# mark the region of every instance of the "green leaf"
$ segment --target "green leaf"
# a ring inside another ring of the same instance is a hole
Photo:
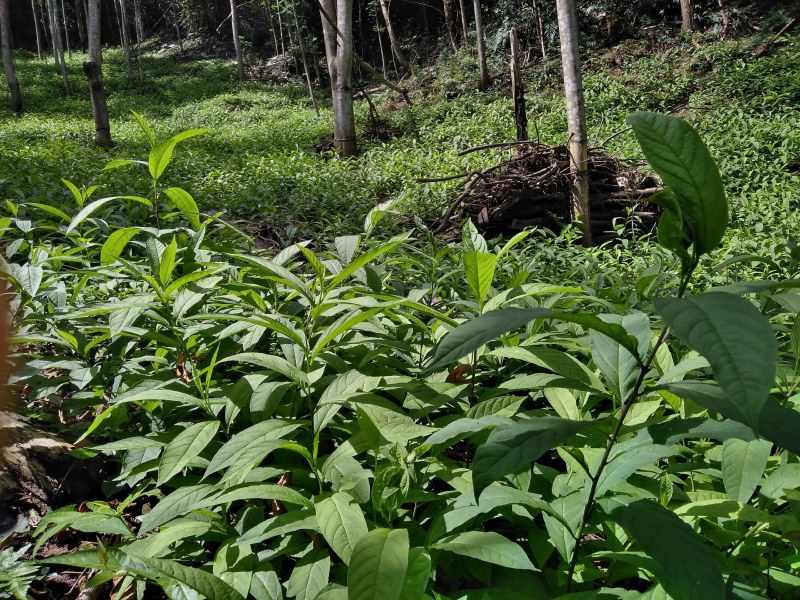
[[[469,531],[446,538],[435,544],[430,548],[446,551],[504,567],[515,569],[535,570],[534,566],[520,545],[497,533],[491,532]]]
[[[640,112],[628,116],[627,121],[632,127],[648,161],[679,199],[686,232],[690,235],[698,253],[706,253],[716,248],[722,239],[728,224],[729,216],[724,187],[717,166],[697,132],[684,120],[654,113]]]
[[[483,307],[494,277],[495,268],[497,263],[497,257],[493,254],[482,252],[475,251],[465,253],[462,258],[466,277],[471,290],[480,307]]]
[[[70,233],[96,210],[106,204],[115,200],[130,200],[152,207],[152,202],[145,198],[137,196],[113,196],[96,200],[86,205],[82,209],[72,220],[65,233],[68,235]]]
[[[101,264],[106,265],[115,262],[129,242],[142,228],[137,227],[125,227],[117,230],[111,233],[103,244],[101,251]]]
[[[165,249],[161,257],[159,271],[159,278],[162,286],[166,286],[170,280],[176,264],[177,244],[176,237],[173,235],[171,242]]]
[[[475,497],[479,498],[482,491],[491,483],[509,474],[520,472],[548,451],[558,446],[566,439],[588,425],[586,422],[579,422],[553,417],[541,417],[521,421],[511,426],[495,428],[486,440],[476,451],[472,467]]]
[[[305,372],[290,363],[285,359],[277,356],[260,353],[242,353],[220,360],[217,364],[222,364],[228,362],[240,362],[250,364],[280,373],[289,379],[299,384],[308,383],[308,377]]]
[[[418,600],[424,596],[428,581],[431,577],[432,563],[430,555],[421,548],[411,548],[409,551],[408,567],[400,596],[400,600]]]
[[[329,554],[323,550],[314,550],[303,557],[296,565],[286,585],[287,596],[296,598],[298,600],[314,600],[323,588],[328,584],[331,562]]]
[[[446,335],[437,347],[431,363],[425,372],[433,372],[454,362],[478,349],[485,344],[508,332],[515,330],[531,321],[541,318],[550,318],[578,324],[607,335],[629,350],[632,355],[637,356],[639,343],[619,325],[604,322],[594,315],[561,313],[545,308],[521,309],[514,307],[485,313],[473,320],[460,325]]]
[[[643,313],[636,311],[623,316],[617,315],[598,315],[605,322],[620,325],[631,335],[638,340],[638,351],[635,356],[610,337],[596,331],[590,331],[590,338],[593,360],[604,376],[610,389],[618,400],[625,400],[633,390],[634,385],[640,372],[640,365],[648,353],[650,342],[650,329],[648,317]]]
[[[348,600],[399,600],[408,569],[409,553],[409,542],[408,533],[405,529],[395,530],[379,528],[371,531],[362,537],[355,546],[352,553],[347,578]]]
[[[663,572],[663,580],[659,582],[674,596],[688,600],[724,600],[725,592],[722,569],[710,550],[694,530],[671,511],[651,500],[638,500],[611,510],[611,516],[633,536],[646,554],[658,562]]]
[[[173,492],[161,499],[151,511],[139,517],[141,524],[139,531],[140,535],[169,522],[176,517],[183,516],[204,505],[205,499],[218,492],[218,487],[214,484],[203,484],[199,485],[180,487]]]
[[[764,473],[772,447],[772,443],[764,440],[754,440],[748,441],[737,439],[730,439],[723,442],[721,465],[724,486],[729,498],[746,503],[755,491]]]
[[[132,110],[131,112],[142,130],[145,134],[152,149],[156,145],[153,130],[145,120],[142,115]]]
[[[775,380],[777,357],[777,344],[768,320],[762,316],[752,303],[736,295],[717,292],[708,292],[691,298],[656,301],[656,308],[674,332],[691,348],[696,350],[709,361],[713,374],[722,389],[741,412],[747,424],[758,433],[761,413]]]
[[[194,129],[180,133],[152,148],[150,153],[148,162],[150,174],[155,181],[159,180],[169,164],[176,145],[180,142],[195,136],[207,133],[208,129]]]
[[[199,217],[199,209],[193,197],[186,191],[180,188],[174,187],[163,189],[163,193],[171,200],[174,205],[185,217],[195,229],[199,229],[201,225]]]
[[[219,449],[211,460],[205,472],[205,477],[238,463],[262,460],[267,453],[278,448],[284,442],[282,438],[301,426],[302,422],[293,422],[271,419],[256,424],[234,435]]]
[[[193,424],[180,433],[165,448],[159,464],[157,478],[157,485],[160,486],[176,475],[201,453],[216,434],[219,428],[219,421],[207,421]]]
[[[800,412],[794,409],[782,406],[770,398],[762,409],[758,428],[759,435],[771,441],[775,444],[800,456],[800,438],[797,434],[800,429]],[[747,424],[747,420],[739,409],[719,386],[709,382],[688,380],[686,381],[667,384],[660,387],[669,391],[680,397],[691,400],[704,407],[718,412],[729,419],[742,423]]]
[[[367,534],[368,530],[367,524],[360,506],[356,503],[351,495],[343,492],[338,492],[329,497],[317,502],[315,506],[317,518],[323,536],[333,551],[342,559],[345,564],[349,564],[353,549],[359,540]]]

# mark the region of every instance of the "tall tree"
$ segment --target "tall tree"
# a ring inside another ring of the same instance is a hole
[[[693,5],[693,0],[680,0],[681,13],[682,19],[682,29],[685,31],[692,31],[695,29]]]
[[[120,35],[122,42],[126,66],[127,87],[131,89],[134,85],[134,68],[133,64],[134,60],[129,30],[129,22],[127,6],[127,0],[118,0],[119,15]]]
[[[61,0],[61,14],[63,22],[64,32],[64,38],[66,45],[66,49],[67,53],[71,58],[71,48],[68,23],[65,2],[65,0]]]
[[[239,81],[241,82],[245,80],[245,70],[239,34],[239,21],[236,0],[230,0],[230,14],[233,40],[235,51],[237,66],[237,72]]]
[[[317,101],[315,96],[310,73],[306,48],[303,31],[300,26],[296,2],[292,2],[292,9],[294,21],[299,47],[301,52],[302,64],[310,99],[316,114],[319,118],[320,113]]]
[[[577,15],[574,0],[556,0],[562,62],[566,100],[569,140],[568,144],[572,177],[571,196],[571,215],[578,222],[584,245],[590,246],[592,242],[590,220],[588,178],[588,143],[581,69],[580,65]]]
[[[319,4],[322,15],[322,24],[327,63],[331,85],[334,120],[334,145],[339,148],[343,156],[353,156],[358,152],[353,105],[352,83],[353,43],[353,0],[320,0]]]
[[[133,0],[134,16],[134,21],[137,47],[143,43],[145,36],[145,31],[142,7],[141,6],[141,0]]]
[[[88,0],[87,21],[88,60],[83,66],[88,79],[96,134],[95,138],[97,143],[105,148],[112,148],[114,144],[111,137],[109,119],[102,75],[101,19],[101,11],[100,0]]]
[[[33,17],[35,32],[38,59],[41,61],[43,60],[43,52],[41,34],[37,15],[36,0],[31,0],[31,5]]]
[[[462,29],[462,45],[467,47],[469,46],[467,13],[466,4],[465,0],[459,0],[459,6],[460,18]]]
[[[0,0],[0,44],[5,74],[8,84],[11,96],[11,110],[15,113],[22,113],[22,100],[19,83],[16,74],[11,53],[11,37],[10,16],[7,0]]]
[[[386,24],[387,33],[389,37],[391,49],[397,63],[401,67],[406,70],[410,68],[410,64],[408,60],[405,56],[400,45],[399,39],[396,34],[390,14],[390,0],[379,0],[380,7]]]
[[[71,91],[65,59],[63,42],[60,28],[58,4],[56,0],[47,0],[47,4],[53,49],[54,59],[62,75],[62,87],[65,95],[70,95]]]
[[[476,33],[478,56],[480,75],[480,90],[486,90],[491,85],[486,55],[486,48],[484,36],[484,30],[482,18],[482,13],[480,5],[480,0],[473,0],[475,16]]]
[[[442,0],[443,12],[443,16],[448,34],[449,40],[453,51],[456,52],[458,48],[456,42],[456,37],[452,13],[452,0]]]
[[[86,22],[85,6],[81,0],[75,0],[74,5],[74,13],[75,13],[80,45],[82,49],[86,49],[87,45],[85,28]]]

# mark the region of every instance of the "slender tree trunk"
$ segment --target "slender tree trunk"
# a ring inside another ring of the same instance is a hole
[[[42,61],[43,59],[43,52],[41,34],[37,13],[36,6],[36,0],[31,0],[31,5],[35,29],[35,33],[37,46],[37,55],[39,60]]]
[[[145,30],[141,4],[141,0],[133,0],[134,18],[134,22],[136,37],[136,43],[138,47],[145,41]]]
[[[65,0],[61,0],[61,9],[64,31],[64,37],[66,45],[67,54],[71,59],[71,47],[69,34],[69,30],[66,12]]]
[[[271,32],[273,40],[273,45],[274,49],[273,56],[277,55],[279,51],[279,45],[277,37],[276,31],[272,17],[270,7],[268,2],[264,9],[265,16],[268,23],[268,27]]]
[[[61,72],[63,93],[68,96],[71,92],[65,60],[64,52],[59,20],[58,7],[56,0],[48,0],[48,8],[51,31],[51,37],[53,45],[54,59]]]
[[[381,33],[382,29],[379,21],[377,11],[375,14],[376,23],[375,30],[378,38],[381,60],[382,74],[385,79],[387,76],[387,64],[385,51],[383,43],[383,39]]]
[[[15,113],[20,114],[23,109],[20,88],[12,58],[11,49],[11,39],[10,16],[7,0],[0,0],[0,45],[2,56],[5,75],[8,83],[11,97],[11,110]]]
[[[322,22],[327,62],[331,83],[334,119],[334,145],[340,149],[342,156],[348,157],[358,153],[353,107],[352,78],[353,46],[352,27],[353,0],[319,0],[322,11]]]
[[[682,30],[687,31],[694,31],[695,27],[694,19],[693,6],[692,0],[680,0],[681,13],[682,19]]]
[[[86,13],[82,10],[83,8],[81,0],[75,0],[74,4],[74,8],[79,38],[80,47],[85,50],[87,46],[86,33],[85,27],[86,21]]]
[[[119,8],[120,31],[123,47],[126,65],[127,88],[134,88],[134,62],[129,31],[129,23],[127,7],[127,0],[118,0]]]
[[[544,78],[546,81],[548,77],[547,62],[547,54],[545,36],[541,12],[537,0],[533,0],[534,16],[535,16],[537,32],[540,44],[542,59],[542,65]]]
[[[101,18],[101,11],[100,0],[89,0],[87,16],[88,60],[83,66],[88,79],[96,134],[96,142],[104,148],[112,148],[114,144],[111,137],[108,112],[102,76]]]
[[[518,58],[518,44],[516,28],[512,27],[509,32],[511,55],[511,62],[510,66],[512,91],[514,110],[517,141],[524,141],[528,140],[528,126],[525,95],[525,90]]]
[[[720,13],[722,21],[722,27],[721,38],[724,39],[728,36],[730,29],[730,17],[728,8],[725,4],[724,0],[718,0],[718,5],[720,9]]]
[[[404,69],[410,69],[410,64],[402,50],[391,19],[389,5],[390,0],[379,0],[386,27],[390,42],[391,49],[397,63]]]
[[[467,14],[466,4],[465,0],[459,0],[460,17],[461,21],[462,31],[462,45],[465,47],[469,47],[468,27]]]
[[[286,48],[284,40],[284,29],[283,29],[281,12],[279,9],[277,12],[278,23],[278,27],[280,44],[280,53],[284,58],[286,55]]]
[[[174,27],[175,27],[180,49],[182,53],[184,51],[183,40],[180,25],[178,12],[173,0],[170,0],[169,4],[174,18]]]
[[[309,96],[316,114],[319,118],[320,114],[318,104],[315,97],[308,63],[305,43],[303,33],[300,26],[299,21],[296,4],[296,2],[292,2],[292,7],[295,27],[302,60],[303,69],[307,85]]]
[[[230,0],[232,34],[235,51],[237,66],[237,72],[239,81],[242,82],[245,80],[245,69],[242,54],[241,43],[239,37],[239,21],[236,0]]]
[[[590,221],[587,162],[588,162],[588,144],[582,78],[580,65],[577,17],[574,0],[556,0],[557,11],[568,120],[570,165],[572,174],[571,213],[574,219],[578,221],[584,245],[591,246],[592,240]]]
[[[456,41],[456,36],[452,16],[452,0],[442,0],[443,12],[443,16],[448,34],[449,39],[454,52],[457,52],[458,49]]]
[[[42,33],[43,47],[52,47],[52,37],[50,29],[49,13],[49,9],[47,4],[47,0],[36,0],[39,11],[39,16]],[[47,55],[45,52],[44,57],[44,61],[47,62]]]
[[[480,89],[485,90],[490,86],[491,82],[488,69],[484,36],[484,31],[482,19],[482,14],[480,4],[480,0],[473,0],[475,16],[476,32],[480,78]]]

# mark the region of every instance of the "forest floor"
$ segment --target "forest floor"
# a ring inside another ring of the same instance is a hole
[[[462,181],[419,183],[418,179],[451,175],[487,166],[510,154],[514,149],[459,155],[466,147],[514,140],[513,112],[504,70],[497,64],[495,86],[487,93],[475,92],[472,56],[447,54],[434,66],[418,69],[408,81],[414,106],[408,107],[395,93],[373,93],[380,123],[370,125],[368,104],[362,99],[356,105],[362,155],[351,161],[317,149],[330,133],[331,115],[324,90],[317,93],[323,111],[316,117],[303,86],[253,81],[238,85],[232,63],[218,59],[177,60],[161,51],[142,56],[142,80],[127,90],[120,51],[107,51],[106,79],[115,149],[108,153],[94,146],[90,105],[78,53],[68,62],[73,95],[63,98],[55,67],[19,54],[17,64],[27,111],[21,118],[0,117],[0,197],[59,204],[71,201],[61,178],[83,185],[99,184],[101,193],[129,194],[147,192],[148,181],[132,170],[101,171],[110,158],[144,158],[147,144],[130,111],[137,111],[163,136],[199,126],[210,132],[186,144],[176,156],[169,181],[187,188],[203,208],[266,224],[270,238],[281,242],[360,231],[366,211],[381,201],[402,197],[401,209],[434,220],[458,192]],[[632,133],[623,134],[626,115],[639,110],[670,112],[689,119],[697,127],[719,161],[734,208],[733,226],[754,233],[774,229],[793,231],[800,180],[800,36],[778,42],[764,58],[751,58],[756,40],[664,43],[631,41],[593,56],[584,66],[590,141],[617,157],[640,158]],[[546,80],[539,65],[526,68],[531,135],[547,146],[563,143],[566,129],[563,103],[555,75]]]

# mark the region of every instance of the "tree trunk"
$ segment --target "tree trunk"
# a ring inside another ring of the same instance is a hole
[[[80,0],[75,0],[74,7],[79,38],[79,42],[82,49],[86,50],[87,44],[85,27],[86,19],[85,12],[82,11],[82,4]]]
[[[524,141],[528,140],[528,125],[526,107],[524,84],[521,73],[518,57],[518,44],[516,28],[512,27],[509,32],[511,55],[511,80],[517,141]]]
[[[322,23],[327,62],[331,83],[333,112],[334,116],[334,145],[341,150],[342,157],[354,156],[358,152],[353,108],[352,81],[353,45],[352,26],[353,0],[321,0]]]
[[[174,20],[174,27],[175,27],[180,49],[182,53],[184,51],[183,40],[180,27],[179,16],[173,0],[169,1],[170,8],[173,14]]]
[[[462,31],[462,45],[465,47],[469,47],[467,12],[465,0],[459,0],[460,17],[461,21]]]
[[[38,20],[35,0],[31,0],[31,5],[35,30],[36,41],[37,47],[37,55],[39,60],[42,61],[43,59],[43,50],[42,46],[41,33]]]
[[[533,6],[536,23],[537,32],[540,44],[542,59],[542,65],[544,78],[546,81],[548,77],[547,62],[547,54],[545,36],[541,12],[537,0],[533,0]]]
[[[48,9],[54,57],[56,64],[60,70],[62,77],[62,87],[64,95],[70,95],[71,91],[64,55],[63,43],[60,28],[58,9],[58,5],[56,0],[48,0]]]
[[[590,222],[587,163],[588,157],[588,146],[584,100],[579,52],[577,15],[574,0],[556,0],[557,11],[568,121],[570,165],[572,174],[571,215],[578,222],[582,235],[583,245],[592,246]]]
[[[284,39],[284,33],[281,14],[280,7],[278,7],[277,15],[278,23],[278,29],[280,45],[280,53],[284,58],[284,65],[285,63],[286,49]]]
[[[721,38],[724,39],[728,36],[730,29],[730,17],[728,9],[725,4],[723,0],[718,0],[718,5],[720,9],[720,13],[722,21],[722,25]]]
[[[693,6],[692,0],[680,0],[681,13],[682,19],[682,30],[687,31],[694,31],[695,27],[694,21]]]
[[[129,32],[129,27],[127,5],[127,0],[118,0],[119,7],[120,27],[120,31],[123,47],[126,65],[127,88],[134,88],[134,74],[133,57]]]
[[[138,47],[145,41],[145,30],[141,4],[141,0],[133,0],[134,16],[134,22],[136,37],[136,43]]]
[[[66,13],[65,0],[61,0],[61,9],[64,31],[64,37],[66,45],[67,54],[71,59],[71,46],[70,41],[68,24],[67,17]]]
[[[452,0],[442,0],[443,10],[443,16],[448,34],[449,39],[454,52],[457,52],[458,48],[456,42],[456,36],[452,16]]]
[[[375,16],[376,23],[375,30],[378,40],[381,59],[382,74],[385,79],[387,76],[387,65],[385,49],[384,48],[382,34],[381,36],[382,31],[378,17],[377,13],[376,11]]]
[[[473,0],[475,16],[476,32],[478,55],[480,74],[480,90],[485,90],[490,86],[491,82],[488,69],[484,36],[484,31],[480,4],[480,0]]]
[[[410,64],[408,60],[405,56],[400,45],[399,40],[394,29],[390,14],[389,5],[390,0],[379,0],[379,2],[386,26],[390,42],[391,49],[396,61],[403,69],[407,70],[410,68]]]
[[[279,46],[277,36],[272,17],[269,5],[269,2],[263,9],[268,26],[269,32],[270,30],[272,35],[273,41],[273,45],[274,49],[273,56],[278,55]]]
[[[102,77],[101,17],[100,0],[89,0],[87,16],[88,60],[83,66],[88,79],[91,100],[96,133],[96,142],[104,148],[112,148],[114,144],[111,137],[105,92]]]
[[[10,16],[7,0],[0,0],[0,45],[2,53],[3,65],[11,96],[11,110],[18,114],[22,112],[22,100],[19,83],[16,74],[11,52],[11,39]],[[0,315],[4,318],[6,315]]]
[[[237,66],[237,72],[239,81],[242,82],[245,80],[245,69],[242,54],[241,43],[239,37],[239,21],[236,0],[230,0],[232,34],[235,51]]]
[[[318,104],[315,97],[308,63],[305,43],[303,33],[300,27],[296,4],[294,1],[292,5],[295,28],[302,59],[302,63],[308,90],[309,96],[316,114],[318,118],[320,115]]]

